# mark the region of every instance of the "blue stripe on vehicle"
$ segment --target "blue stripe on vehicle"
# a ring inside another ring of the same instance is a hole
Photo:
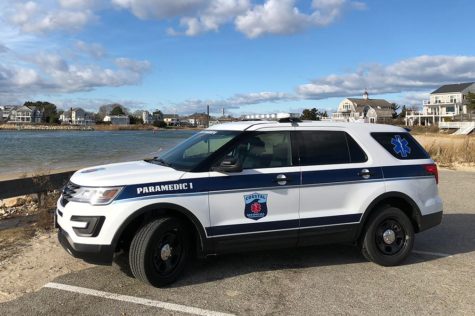
[[[372,174],[369,179],[364,179],[358,174],[364,168],[338,169],[313,171],[295,172],[282,172],[265,174],[231,175],[210,178],[206,177],[181,180],[131,185],[125,187],[115,200],[122,200],[135,198],[167,196],[194,193],[221,192],[241,190],[250,189],[248,190],[269,189],[282,189],[288,187],[319,185],[328,185],[337,184],[367,182],[387,180],[394,180],[398,178],[408,178],[427,177],[427,173],[422,165],[402,165],[398,166],[388,166],[367,168]],[[277,185],[275,181],[277,175],[284,174],[292,180],[283,185]],[[144,188],[147,188],[147,192],[144,192]]]
[[[302,172],[302,185],[344,182],[363,181],[380,179],[384,178],[380,167],[375,167],[373,168],[367,168],[372,174],[370,178],[366,180],[362,178],[359,174],[363,168],[341,169],[324,170],[316,171],[308,171]]]
[[[424,165],[404,165],[402,166],[389,166],[383,167],[381,168],[384,176],[384,178],[388,179],[390,178],[415,177],[424,177],[429,175],[423,166]]]
[[[225,235],[240,234],[260,232],[293,229],[312,227],[336,225],[358,223],[360,220],[362,214],[345,214],[347,215],[330,216],[314,218],[309,218],[288,220],[267,222],[257,222],[245,224],[227,225],[214,226],[205,228],[209,237]]]
[[[325,217],[309,218],[300,218],[300,227],[304,228],[305,227],[325,226],[330,225],[340,224],[353,223],[357,223],[360,221],[362,214],[348,214],[344,215],[330,216]]]
[[[225,235],[245,233],[254,232],[266,231],[279,230],[290,229],[299,227],[299,222],[298,218],[293,220],[276,221],[268,222],[258,222],[246,224],[226,225],[207,227],[206,230],[208,236],[212,236]]]
[[[197,178],[175,181],[131,185],[125,187],[116,200],[130,199],[138,197],[164,195],[183,193],[190,193],[216,191],[225,191],[268,187],[277,186],[275,180],[277,175],[284,172],[279,173],[265,174],[232,175],[210,178]],[[300,172],[290,172],[285,173],[290,180],[286,185],[280,185],[277,187],[300,186]],[[165,188],[172,185],[170,190],[167,189],[158,191],[154,188]],[[145,188],[149,191],[140,193],[136,190]],[[187,189],[180,188],[183,184],[187,184]],[[154,190],[148,190],[150,187]]]

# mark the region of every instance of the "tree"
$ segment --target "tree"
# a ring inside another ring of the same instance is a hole
[[[117,103],[112,103],[114,104],[107,104],[100,106],[95,120],[102,121],[106,115],[116,115],[118,114],[113,114],[111,113],[114,108],[118,107],[122,110],[123,114],[121,115],[127,115],[129,111],[128,110],[125,106],[122,105]]]
[[[315,108],[311,108],[313,109],[304,109],[300,118],[303,120],[319,120],[323,117],[328,117],[328,114],[326,110],[325,111],[319,110]]]
[[[475,111],[475,93],[469,92],[468,93],[465,97],[467,108],[469,115],[469,120],[471,120],[472,112],[474,109]]]
[[[317,117],[318,110],[315,108],[311,108],[313,109],[304,109],[302,113],[301,118],[303,120],[315,120],[319,119]]]
[[[394,103],[392,103],[391,106],[392,114],[392,118],[395,119],[399,116],[398,115],[397,110],[401,107],[398,104]]]
[[[134,124],[143,124],[143,119],[141,117],[137,117],[133,115],[129,115],[129,122],[131,125]]]
[[[35,108],[39,110],[43,113],[43,118],[45,122],[50,123],[58,123],[59,121],[59,116],[58,114],[56,105],[49,102],[39,101],[34,102],[30,101],[24,102],[24,106],[27,106],[31,108]]]
[[[125,113],[121,107],[122,106],[116,106],[110,111],[110,115],[125,115]]]
[[[399,115],[400,118],[405,118],[407,113],[407,110],[406,105],[403,105],[401,109],[401,111]]]

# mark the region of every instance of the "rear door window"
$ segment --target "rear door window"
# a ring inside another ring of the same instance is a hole
[[[413,159],[425,159],[430,158],[429,154],[425,150],[408,132],[398,133],[375,132],[370,135],[383,147],[393,156],[398,159],[404,160]]]
[[[363,162],[367,161],[367,157],[365,153],[352,137],[345,132],[341,131],[298,131],[300,141],[299,150],[300,160],[300,164],[304,166],[311,165],[341,164]]]

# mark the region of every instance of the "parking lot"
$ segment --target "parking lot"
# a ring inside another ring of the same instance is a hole
[[[444,202],[444,216],[442,225],[417,235],[413,254],[402,266],[385,268],[366,261],[355,247],[348,245],[336,245],[298,249],[286,249],[263,252],[227,255],[194,262],[180,280],[168,288],[158,289],[146,285],[132,278],[123,261],[111,267],[98,266],[78,272],[64,275],[52,281],[39,291],[0,305],[0,313],[4,315],[23,315],[27,314],[62,315],[69,314],[94,315],[185,314],[216,315],[220,313],[242,315],[284,315],[349,314],[475,314],[475,172],[441,171],[439,189]]]

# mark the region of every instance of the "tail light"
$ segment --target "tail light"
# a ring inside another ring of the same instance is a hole
[[[435,177],[436,183],[437,185],[439,181],[437,165],[435,164],[428,164],[423,166],[427,174],[432,175]]]

